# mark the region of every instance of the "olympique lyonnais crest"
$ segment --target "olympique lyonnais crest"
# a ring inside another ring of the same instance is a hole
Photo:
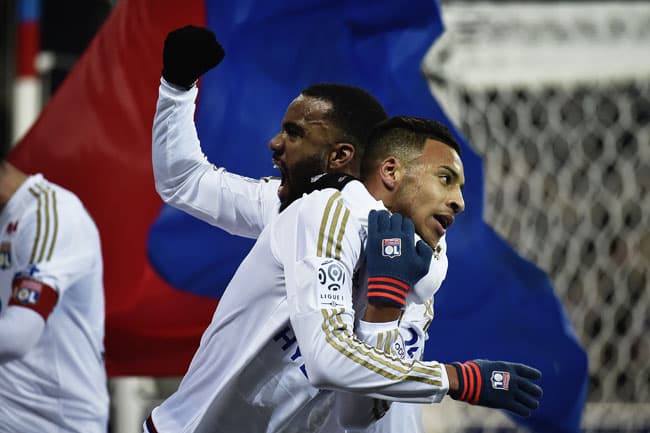
[[[16,283],[13,292],[13,298],[17,301],[22,304],[29,305],[34,305],[38,302],[42,289],[41,283],[35,281],[23,279]]]
[[[401,256],[401,238],[391,238],[389,239],[382,239],[382,255],[391,258],[397,257]]]
[[[491,378],[492,389],[508,390],[509,388],[510,375],[509,372],[501,371],[492,371]]]

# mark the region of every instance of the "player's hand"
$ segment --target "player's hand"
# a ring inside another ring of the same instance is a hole
[[[167,82],[189,90],[196,80],[207,71],[217,66],[223,59],[225,55],[224,49],[218,42],[214,33],[206,28],[189,25],[169,32],[166,38],[163,50],[163,66],[162,75]]]
[[[391,215],[386,211],[377,211],[373,210],[369,212],[368,223],[368,237],[366,249],[368,277],[368,302],[372,304],[382,304],[402,308],[406,302],[406,296],[411,289],[429,270],[432,254],[431,248],[421,240],[415,245],[414,234],[414,225],[411,220],[396,213]]]
[[[450,392],[450,396],[455,399],[465,401],[472,404],[494,408],[506,409],[520,416],[530,416],[531,412],[539,407],[539,399],[542,395],[542,389],[532,381],[541,379],[541,371],[523,364],[501,361],[475,360],[462,363],[452,363],[458,373],[459,387],[457,392]]]

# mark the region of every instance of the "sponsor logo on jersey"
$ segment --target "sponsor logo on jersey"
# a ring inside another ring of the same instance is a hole
[[[382,239],[382,255],[391,258],[397,257],[401,256],[401,238],[391,238],[389,239]]]
[[[338,261],[329,259],[322,262],[318,269],[318,279],[319,283],[318,298],[319,304],[334,307],[344,305],[344,296],[340,291],[346,280],[346,274],[344,268]]]
[[[10,268],[12,263],[11,250],[11,243],[6,241],[0,242],[0,269],[5,270]]]
[[[492,371],[491,380],[492,388],[500,390],[508,390],[509,388],[510,375],[509,372],[499,371]]]
[[[6,228],[6,232],[7,234],[11,234],[15,232],[17,229],[18,221],[14,221],[16,222],[9,222]]]
[[[273,340],[281,345],[281,349],[284,354],[290,354],[289,358],[291,362],[298,366],[304,376],[308,377],[301,353],[294,333],[290,326],[286,326],[273,337]]]
[[[31,280],[20,280],[18,285],[13,288],[13,299],[19,303],[25,305],[34,305],[37,303],[41,293],[42,285],[41,283]]]

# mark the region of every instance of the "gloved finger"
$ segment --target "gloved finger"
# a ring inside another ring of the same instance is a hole
[[[539,401],[536,399],[527,394],[522,392],[518,392],[515,396],[515,400],[518,402],[531,409],[537,409],[539,406]]]
[[[390,215],[388,211],[384,210],[379,210],[381,211],[377,211],[377,219],[376,228],[377,232],[381,233],[385,232],[389,229],[390,225]]]
[[[403,219],[404,219],[402,215],[398,213],[393,213],[390,217],[390,227],[391,232],[395,233],[396,232],[398,233],[402,231],[402,225]]]
[[[206,60],[207,64],[206,66],[207,70],[206,71],[215,67],[224,59],[225,55],[225,51],[222,45],[217,41],[216,37],[212,33],[212,37],[210,40],[206,41],[207,45],[206,50]]]
[[[517,383],[520,389],[533,397],[538,398],[542,396],[543,392],[541,387],[527,380],[523,379],[519,379]]]
[[[415,230],[413,221],[411,219],[407,217],[403,217],[402,222],[401,229],[404,234],[411,239],[415,236],[414,235]]]
[[[430,263],[433,253],[432,249],[427,243],[422,240],[419,240],[416,245],[416,251],[418,256],[426,263]]]
[[[373,209],[369,212],[368,217],[368,231],[369,233],[378,231],[378,221],[379,215],[378,211]]]
[[[528,379],[535,380],[539,380],[542,376],[541,371],[535,368],[522,364],[514,364],[514,368],[517,373],[521,376]]]
[[[519,402],[513,401],[505,408],[518,415],[523,417],[527,417],[531,415],[531,410]]]

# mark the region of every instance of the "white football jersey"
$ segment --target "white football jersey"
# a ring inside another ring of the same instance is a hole
[[[46,320],[44,330],[35,347],[22,358],[0,363],[0,432],[75,432],[106,433],[109,407],[103,354],[104,312],[103,268],[99,235],[96,226],[77,197],[69,191],[49,182],[40,175],[32,175],[20,186],[0,214],[0,316],[6,314],[8,309],[37,306],[45,295],[44,285],[57,303],[45,311]],[[29,281],[24,287],[17,285],[16,281]]]
[[[315,192],[292,204],[264,229],[255,245],[239,267],[228,287],[178,390],[153,411],[152,418],[157,433],[180,432],[282,432],[317,431],[325,421],[332,404],[331,390],[343,390],[380,399],[419,403],[439,402],[448,391],[448,379],[443,365],[437,362],[400,358],[361,341],[354,335],[355,311],[362,311],[366,301],[365,270],[363,266],[368,212],[372,209],[382,209],[384,205],[372,198],[360,182],[350,182],[341,192],[331,189]]]
[[[158,103],[153,125],[152,156],[156,188],[165,202],[215,226],[234,234],[256,239],[267,224],[278,215],[280,204],[277,194],[279,180],[266,178],[257,180],[229,173],[224,168],[217,168],[209,162],[201,150],[194,122],[195,101],[198,91],[194,88],[188,91],[176,89],[161,78]],[[425,308],[410,301],[400,325],[400,333],[406,343],[409,356],[421,359],[427,335],[425,331],[433,316],[433,297]],[[421,432],[421,406],[395,403],[387,414],[367,432],[376,433],[398,431]],[[432,273],[433,281],[426,282],[437,291],[445,276],[447,268],[446,244],[443,236]],[[334,422],[329,422],[322,433],[330,433],[343,430]],[[402,427],[394,431],[396,423]]]

